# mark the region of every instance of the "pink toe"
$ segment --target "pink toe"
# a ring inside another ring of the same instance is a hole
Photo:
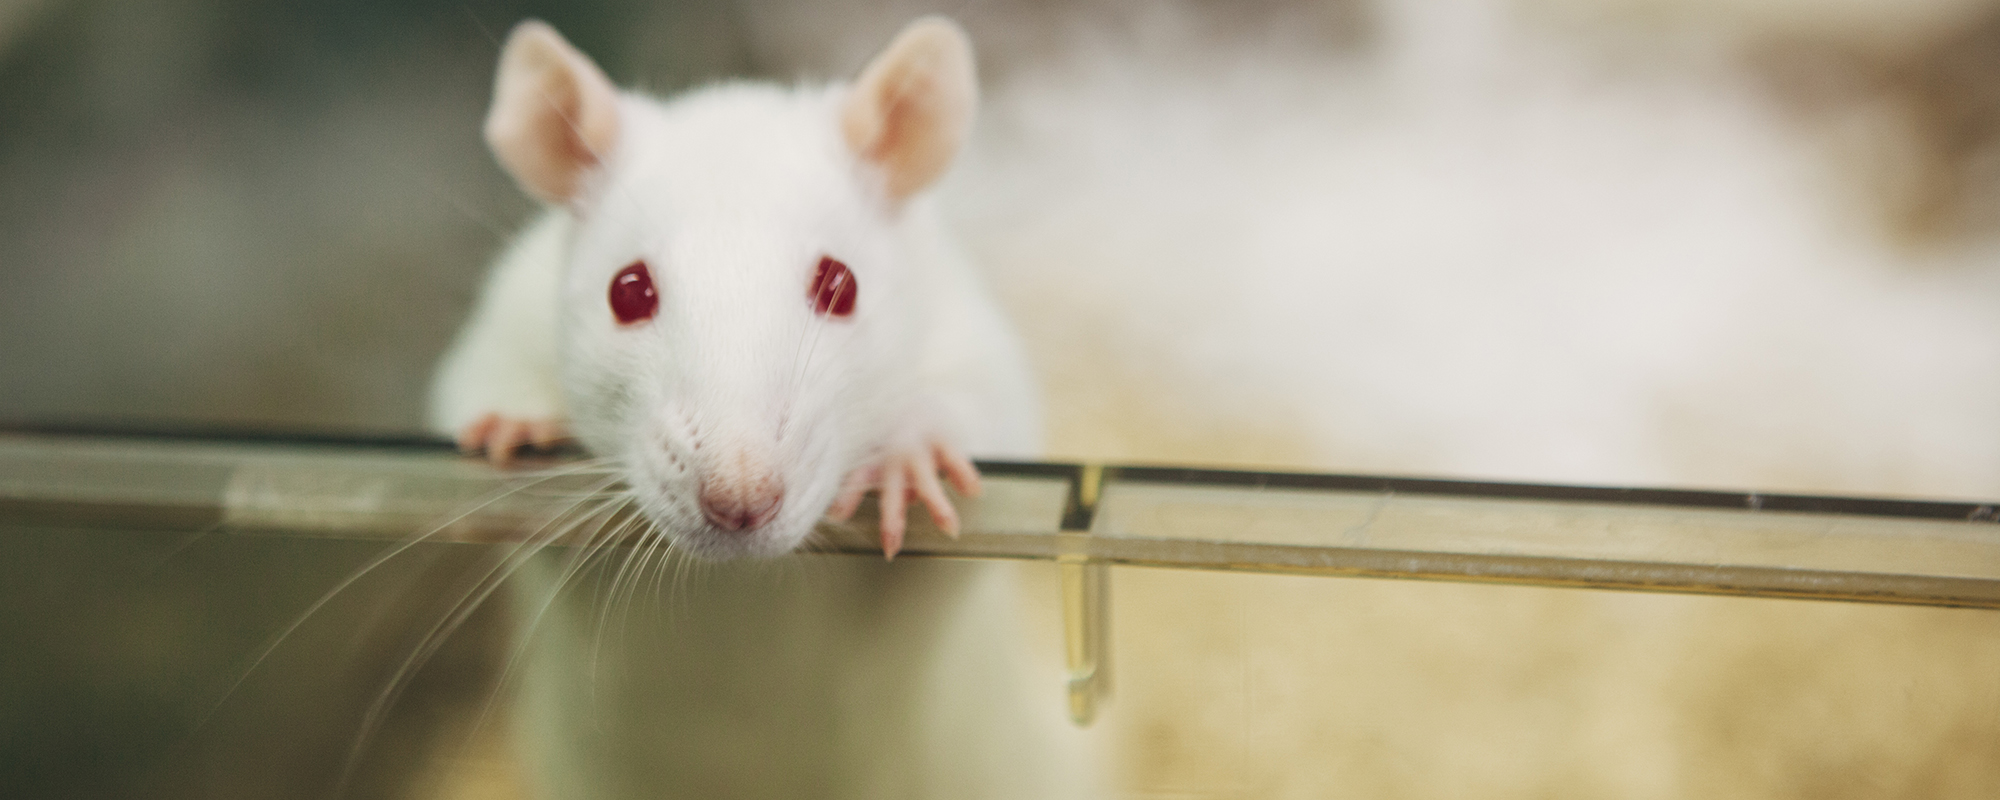
[[[881,533],[885,556],[891,560],[901,550],[905,536],[905,520],[907,496],[906,477],[902,468],[898,466],[892,466],[883,472],[880,500]]]
[[[488,413],[479,417],[461,429],[457,439],[457,446],[462,453],[468,454],[477,453],[483,449],[492,430],[500,422],[497,414]]]
[[[934,523],[949,536],[956,538],[960,530],[957,515],[938,478],[933,465],[918,463],[912,468],[913,486],[916,493],[926,507]]]
[[[959,493],[968,497],[978,497],[982,490],[980,476],[977,469],[973,463],[953,447],[941,443],[934,445],[932,449],[933,455],[939,462],[947,478]]]

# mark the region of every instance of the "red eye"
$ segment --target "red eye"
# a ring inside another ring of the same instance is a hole
[[[816,313],[823,316],[848,317],[853,313],[858,287],[853,275],[845,263],[823,255],[818,264],[810,286],[808,296]]]
[[[611,281],[609,292],[609,303],[614,314],[621,324],[633,324],[654,317],[658,306],[658,299],[646,262],[636,261],[619,271]]]

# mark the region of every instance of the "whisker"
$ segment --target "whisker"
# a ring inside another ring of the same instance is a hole
[[[434,195],[439,197],[460,214],[493,235],[497,241],[504,244],[512,239],[516,233],[496,224],[492,219],[470,207],[456,194],[448,190],[432,176],[416,176],[414,179]]]
[[[443,644],[505,581],[545,547],[570,530],[566,522],[584,502],[580,501],[550,515],[525,539],[511,548],[496,564],[479,577],[443,617],[420,638],[418,646],[400,664],[387,685],[364,714],[361,731],[352,744],[334,793],[337,797],[351,778],[368,741],[380,726],[381,718],[408,686],[408,680]],[[617,479],[611,478],[600,482],[598,489],[606,488]]]
[[[629,630],[631,612],[634,605],[638,605],[642,595],[641,588],[648,574],[647,570],[652,558],[657,551],[660,539],[656,537],[647,537],[633,548],[638,551],[638,558],[631,580],[627,582],[620,612],[619,629],[621,637]]]
[[[587,555],[591,562],[591,568],[602,570],[608,567],[611,555],[617,551],[617,543],[624,540],[648,523],[642,511],[618,526],[610,535],[591,545],[591,552]],[[594,651],[588,691],[591,703],[596,703],[595,649]],[[601,632],[593,642],[601,642]]]
[[[635,561],[644,548],[640,545],[633,545],[628,548],[625,556],[605,593],[604,607],[599,616],[593,643],[590,672],[594,683],[598,671],[606,626],[619,604],[620,590]],[[620,613],[620,630],[623,630],[625,615]]]
[[[656,624],[661,622],[663,609],[666,600],[664,589],[669,575],[677,568],[674,563],[679,554],[671,539],[665,536],[660,536],[660,563],[652,574],[651,599],[650,605],[654,612]]]
[[[489,41],[493,45],[496,52],[501,49],[503,43],[483,21],[478,16],[471,4],[467,3],[460,6],[474,25]]]
[[[144,573],[145,577],[150,578],[156,576],[162,571],[166,569],[173,560],[188,550],[198,541],[210,535],[221,531],[223,527],[222,523],[218,522],[193,532],[184,537],[165,553],[159,556],[158,560],[153,567]]]
[[[330,588],[265,643],[250,662],[224,690],[218,699],[195,720],[194,727],[198,729],[205,725],[241,686],[275,651],[280,644],[333,599],[376,568],[465,519],[514,494],[526,486],[566,476],[561,470],[553,470],[525,484],[497,489],[472,503],[462,511],[387,549],[359,567]]]
[[[559,475],[571,475],[596,472],[613,472],[623,467],[622,459],[609,456],[595,456],[565,462],[559,465],[539,469],[519,470],[515,473],[527,478],[538,478]]]
[[[593,543],[608,537],[614,539],[635,520],[628,520],[617,527],[610,525],[616,516],[632,504],[630,496],[618,495],[601,500],[594,509],[576,521],[568,531],[572,533],[594,520],[602,519],[565,560],[562,569],[545,599],[525,623],[516,626],[516,642],[470,730],[475,732],[483,728],[500,696],[509,684],[515,667],[523,658],[542,620],[569,581],[585,566]]]
[[[694,558],[681,552],[674,566],[673,578],[668,596],[672,608],[685,609],[691,606],[692,602],[690,582],[690,575],[696,568],[693,564]]]
[[[640,546],[641,552],[628,593],[627,612],[628,620],[631,607],[641,605],[648,592],[654,574],[652,570],[654,558],[659,554],[663,537],[657,536],[642,537]],[[628,625],[627,621],[621,621],[621,626]],[[651,604],[643,604],[649,608]]]
[[[808,322],[808,345],[804,362],[800,364],[799,368],[794,378],[794,389],[805,384],[806,380],[810,373],[818,342],[825,327],[824,323]]]

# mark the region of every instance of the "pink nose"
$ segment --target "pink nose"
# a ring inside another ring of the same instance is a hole
[[[745,479],[723,480],[705,478],[700,485],[699,502],[705,515],[710,522],[723,531],[734,532],[753,530],[767,524],[777,513],[782,505],[784,494],[783,484],[776,476],[766,474]]]

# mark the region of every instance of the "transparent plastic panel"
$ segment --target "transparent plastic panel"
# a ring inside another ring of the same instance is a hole
[[[965,503],[965,534],[953,540],[918,520],[906,552],[913,556],[1029,558],[1223,570],[1476,581],[2000,608],[2000,533],[1990,504],[1522,485],[1364,477],[992,462],[984,496]],[[0,511],[10,523],[182,528],[206,526],[297,535],[402,539],[422,533],[444,541],[508,541],[537,529],[557,503],[588,483],[555,460],[504,472],[458,457],[443,446],[392,442],[313,443],[102,437],[17,433],[0,436]],[[841,552],[874,552],[869,509],[851,524],[823,526],[820,547]],[[1102,484],[1086,493],[1091,475]]]

